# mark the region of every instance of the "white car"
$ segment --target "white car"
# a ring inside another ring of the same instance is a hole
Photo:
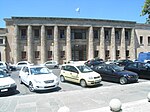
[[[23,67],[29,65],[33,65],[33,64],[27,61],[19,61],[15,66],[17,70],[19,70]]]
[[[58,77],[52,73],[53,72],[46,67],[44,66],[37,66],[33,65],[35,66],[26,66],[22,67],[22,68],[19,73],[19,77],[20,83],[22,83],[26,84],[29,88],[30,91],[33,92],[37,90],[46,90],[56,88],[58,87],[59,83]]]
[[[43,64],[45,66],[48,68],[59,68],[59,65],[57,61],[55,61],[51,60],[53,61],[48,61]]]
[[[17,86],[14,80],[11,78],[9,76],[6,72],[1,69],[0,70],[0,93],[7,92],[15,92],[17,87]]]
[[[62,65],[60,76],[61,83],[62,82],[63,82],[67,80],[68,81],[69,81],[73,82],[78,83],[83,87],[97,85],[99,85],[102,79],[101,75],[95,72],[87,66],[86,65],[78,64],[64,64],[66,65]]]

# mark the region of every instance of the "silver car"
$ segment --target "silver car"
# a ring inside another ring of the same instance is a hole
[[[44,63],[44,67],[45,66],[48,68],[59,68],[59,65],[57,61],[55,61],[51,60],[53,61],[48,61]]]

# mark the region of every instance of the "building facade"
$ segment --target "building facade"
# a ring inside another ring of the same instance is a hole
[[[5,18],[6,26],[6,31],[7,31],[3,37],[6,38],[5,49],[4,51],[5,61],[16,63],[19,61],[24,60],[37,64],[43,63],[48,60],[55,60],[61,63],[67,62],[71,60],[76,61],[84,61],[98,57],[105,60],[112,59],[136,59],[139,52],[150,52],[150,25],[144,24],[139,24],[135,22],[131,21],[107,20],[96,19],[70,18],[65,18],[43,17],[13,17],[11,18]]]

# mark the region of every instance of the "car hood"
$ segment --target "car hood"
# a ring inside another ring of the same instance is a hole
[[[15,83],[15,82],[12,78],[8,77],[3,77],[5,78],[0,78],[0,86],[5,85],[9,85]]]
[[[135,75],[134,76],[138,74],[130,71],[124,70],[126,71],[115,72],[119,75],[133,75],[131,76]]]
[[[51,73],[52,74],[43,74],[35,75],[31,75],[30,78],[32,78],[34,80],[41,81],[52,80],[56,80],[57,79],[57,75],[56,77],[55,75]]]

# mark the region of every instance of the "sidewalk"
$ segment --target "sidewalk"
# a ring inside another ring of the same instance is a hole
[[[136,112],[149,112],[150,110],[150,104],[147,100],[147,95],[150,90],[149,88],[150,86],[150,82],[143,82],[141,83],[122,85],[120,85],[104,87],[88,88],[83,89],[85,90],[79,90],[64,92],[57,92],[42,94],[25,95],[20,96],[0,97],[0,112],[57,112],[60,107],[67,106],[70,110],[70,112],[110,112],[109,103],[111,99],[115,98],[119,99],[122,103],[122,112],[135,112],[136,109]]]

